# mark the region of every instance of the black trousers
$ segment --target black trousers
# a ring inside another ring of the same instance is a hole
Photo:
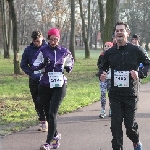
[[[29,84],[30,92],[32,96],[33,101],[35,106],[35,109],[39,118],[39,121],[45,121],[46,119],[44,111],[43,105],[40,100],[39,95],[38,89],[39,83],[38,81],[34,81],[33,79],[29,78]]]
[[[59,107],[66,94],[66,84],[65,84],[61,87],[51,88],[41,85],[39,85],[39,96],[44,106],[44,110],[46,115],[46,119],[48,122],[48,133],[46,143],[47,143],[51,144],[50,143],[54,136],[56,136],[57,132],[56,127],[57,129],[57,115]]]
[[[112,110],[111,119],[111,130],[113,138],[112,141],[112,146],[113,150],[123,150],[123,135],[122,126],[123,120],[126,130],[126,134],[129,139],[134,143],[140,142],[139,141],[139,134],[137,130],[138,129],[138,125],[135,121],[136,116],[137,104],[138,98],[128,97],[119,97],[113,98],[109,97],[111,104],[111,112]]]

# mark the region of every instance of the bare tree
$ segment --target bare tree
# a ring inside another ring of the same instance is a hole
[[[2,24],[2,28],[3,40],[4,54],[4,58],[10,58],[10,54],[11,40],[11,35],[12,31],[11,33],[12,28],[11,19],[7,18],[8,11],[7,13],[6,9],[7,1],[5,0],[0,0],[0,8],[1,12]],[[9,11],[9,18],[11,14]],[[9,23],[8,25],[7,21],[8,19]]]
[[[70,5],[71,3],[71,28],[70,39],[70,43],[69,48],[72,53],[72,54],[75,60],[75,0],[71,0],[70,3],[71,1]]]
[[[150,0],[144,0],[146,1],[141,0],[135,1],[137,0],[125,0],[127,1],[123,1],[120,5],[120,9],[119,9],[121,16],[120,14],[120,19],[122,19],[126,18],[126,20],[130,27],[131,33],[131,35],[135,34],[139,34],[140,36],[140,44],[142,45],[144,43],[146,50],[149,50],[148,44],[150,43],[149,37],[150,33],[150,25],[149,27],[150,21],[150,9],[149,4],[150,6]]]
[[[20,70],[19,59],[19,49],[18,42],[18,38],[17,34],[18,36],[17,31],[17,19],[14,6],[14,0],[8,0],[10,12],[11,12],[11,17],[13,29],[13,45],[14,59],[14,74],[20,74]]]
[[[100,29],[102,41],[103,41],[104,27],[104,5],[103,0],[98,0],[99,9],[100,17]]]
[[[90,54],[89,43],[88,39],[90,39],[86,36],[88,35],[85,23],[85,14],[83,13],[82,0],[79,0],[80,10],[80,14],[82,21],[82,38],[84,42],[85,48],[85,58],[90,58]],[[87,2],[90,3],[90,0]],[[89,8],[88,9],[89,11]]]
[[[115,4],[116,0],[107,0],[106,3],[106,17],[104,29],[103,42],[104,44],[106,41],[110,41],[112,40],[112,36],[114,28],[114,24],[115,20],[116,16],[115,18],[116,12],[116,8],[118,7],[120,7]]]

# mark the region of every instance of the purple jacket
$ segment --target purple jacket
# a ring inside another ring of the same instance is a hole
[[[41,70],[42,73],[40,83],[41,84],[49,87],[50,85],[49,81],[48,72],[60,72],[64,73],[64,67],[65,67],[69,68],[67,70],[68,73],[71,72],[74,64],[74,60],[71,53],[68,49],[64,48],[65,47],[58,46],[55,48],[54,48],[49,45],[45,45],[38,50],[33,59],[33,63],[32,70],[36,71]],[[45,65],[44,63],[44,60],[47,59],[47,57],[49,61],[50,62]],[[64,82],[68,80],[67,79],[64,75]]]

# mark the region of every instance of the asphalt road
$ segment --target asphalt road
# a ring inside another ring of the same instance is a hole
[[[110,129],[110,117],[106,117],[105,119],[101,119],[98,117],[100,112],[100,102],[96,102],[96,103],[78,110],[74,112],[60,116],[58,118],[58,125],[57,129],[62,135],[62,139],[60,140],[61,146],[60,144],[59,150],[112,150],[111,145],[111,141],[112,137]],[[4,137],[0,139],[0,150],[38,150],[41,144],[45,143],[47,132],[44,133],[37,131],[38,126],[35,126],[20,132],[10,135]],[[143,150],[150,150],[150,83],[141,86],[140,93],[140,100],[138,104],[137,118],[138,126],[139,124],[140,139],[143,145]],[[124,135],[124,150],[133,150],[132,142],[126,137],[125,129],[123,129]],[[108,102],[107,100],[106,112],[108,115]]]

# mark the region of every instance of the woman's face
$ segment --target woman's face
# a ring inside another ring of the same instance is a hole
[[[108,49],[112,47],[108,44],[105,44],[104,47],[104,51],[108,50]]]
[[[56,47],[58,45],[59,39],[57,36],[53,35],[51,35],[48,40],[49,40],[49,42],[52,47]]]

